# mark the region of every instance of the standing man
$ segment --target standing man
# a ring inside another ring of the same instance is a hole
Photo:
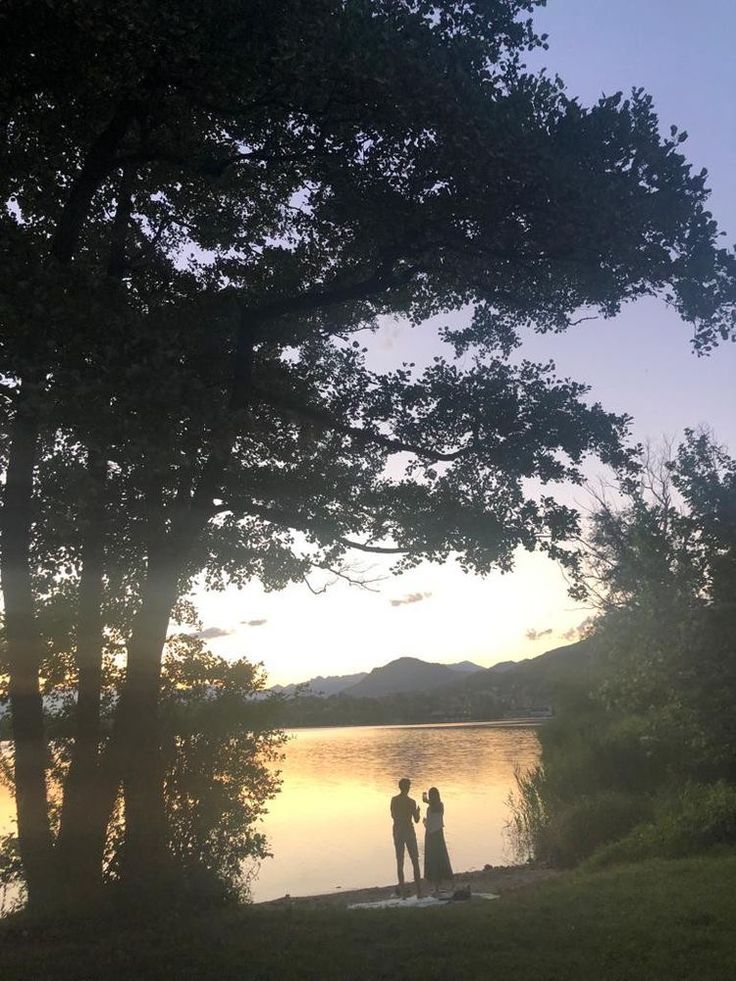
[[[419,822],[420,816],[419,806],[408,794],[411,784],[409,778],[402,778],[398,783],[400,793],[391,799],[390,810],[393,823],[393,837],[396,853],[399,895],[405,899],[404,860],[404,850],[406,850],[412,863],[417,896],[421,898],[421,883],[417,841],[414,825]]]

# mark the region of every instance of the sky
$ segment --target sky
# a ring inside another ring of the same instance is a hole
[[[339,582],[317,597],[303,585],[294,585],[279,593],[265,593],[257,583],[219,593],[196,592],[194,598],[212,649],[219,654],[262,662],[272,684],[282,684],[317,676],[365,671],[403,655],[446,663],[469,659],[483,666],[530,657],[568,642],[591,611],[568,599],[563,572],[544,556],[520,553],[514,572],[480,577],[463,573],[456,565],[422,566],[400,577],[390,575],[390,563],[359,560],[369,577],[382,577],[373,593]],[[640,86],[652,94],[663,129],[675,124],[690,135],[683,150],[696,169],[708,167],[711,209],[731,244],[736,240],[736,115],[731,97],[736,90],[736,59],[732,56],[736,24],[736,0],[712,0],[706,5],[683,0],[551,0],[535,17],[538,30],[549,34],[549,51],[535,53],[528,65],[560,73],[570,92],[589,105],[601,95]],[[525,341],[520,355],[538,361],[555,360],[559,374],[591,384],[591,396],[608,410],[632,414],[635,440],[680,439],[684,427],[711,426],[718,440],[736,453],[736,344],[723,345],[706,359],[692,354],[689,328],[657,301],[645,300],[628,307],[615,320],[586,322],[563,335],[533,336]],[[430,332],[387,319],[371,342],[371,365],[380,370],[407,359],[422,365],[437,352]],[[584,507],[590,502],[582,488],[566,488],[557,496]],[[586,471],[592,482],[600,475],[594,462]],[[324,585],[324,577],[315,576],[314,585]]]

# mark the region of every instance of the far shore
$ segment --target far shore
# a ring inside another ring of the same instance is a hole
[[[561,870],[531,865],[489,867],[480,870],[474,870],[455,874],[453,889],[470,888],[471,895],[494,893],[500,896],[523,889],[532,888],[545,881],[558,877],[562,874]],[[293,906],[301,908],[340,908],[356,903],[367,903],[394,898],[398,889],[395,883],[390,885],[368,887],[307,896],[284,896],[276,899],[254,903],[260,908],[281,908]],[[423,882],[423,895],[431,895],[431,886]],[[407,881],[407,895],[414,895],[413,882]]]
[[[433,728],[470,727],[475,726],[493,728],[526,728],[538,726],[550,721],[554,716],[532,716],[528,717],[517,717],[505,719],[485,720],[466,719],[458,720],[432,720],[421,722],[366,722],[354,723],[296,724],[292,723],[277,726],[285,731],[294,731],[304,729],[332,729],[377,728],[385,729],[396,728]]]

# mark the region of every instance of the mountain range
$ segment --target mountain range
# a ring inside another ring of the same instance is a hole
[[[341,725],[347,726],[548,718],[566,701],[595,686],[600,664],[589,640],[550,650],[539,656],[518,662],[505,661],[486,669],[471,664],[441,665],[428,663],[416,658],[400,658],[374,669],[355,682],[352,675],[329,680],[341,690],[326,697],[317,697],[307,685],[293,689],[296,697],[284,699],[279,709],[278,724],[286,728]]]
[[[600,683],[603,665],[591,640],[584,640],[519,662],[505,661],[486,669],[470,662],[443,665],[406,657],[396,659],[369,672],[338,676],[315,676],[302,685],[277,686],[254,696],[253,701],[269,701],[269,694],[280,692],[290,696],[276,700],[271,720],[280,727],[385,725],[546,718],[571,699],[582,697]],[[7,726],[8,719],[0,718],[0,726]]]
[[[401,657],[368,672],[336,676],[316,676],[303,683],[284,686],[276,685],[271,688],[273,692],[288,695],[297,694],[324,697],[340,694],[358,698],[367,697],[380,697],[393,694],[427,691],[455,682],[471,674],[484,671],[482,667],[466,660],[449,665],[430,662],[411,657]]]

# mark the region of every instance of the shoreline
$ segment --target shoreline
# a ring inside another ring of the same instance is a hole
[[[536,728],[551,720],[554,716],[534,716],[492,720],[474,720],[470,719],[454,720],[435,720],[423,722],[380,722],[303,724],[291,723],[276,726],[285,732],[308,730],[376,728],[385,729],[402,728],[463,728],[476,727],[499,728]]]
[[[453,885],[455,889],[470,887],[471,897],[473,893],[494,893],[500,896],[523,889],[533,888],[542,882],[562,876],[563,870],[529,865],[515,866],[489,866],[481,870],[473,870],[455,874]],[[397,888],[396,883],[306,896],[284,896],[276,899],[254,902],[252,906],[260,908],[343,908],[354,903],[365,903],[394,898]],[[407,881],[407,895],[414,895],[413,881]],[[431,895],[431,888],[423,880],[423,895]]]

